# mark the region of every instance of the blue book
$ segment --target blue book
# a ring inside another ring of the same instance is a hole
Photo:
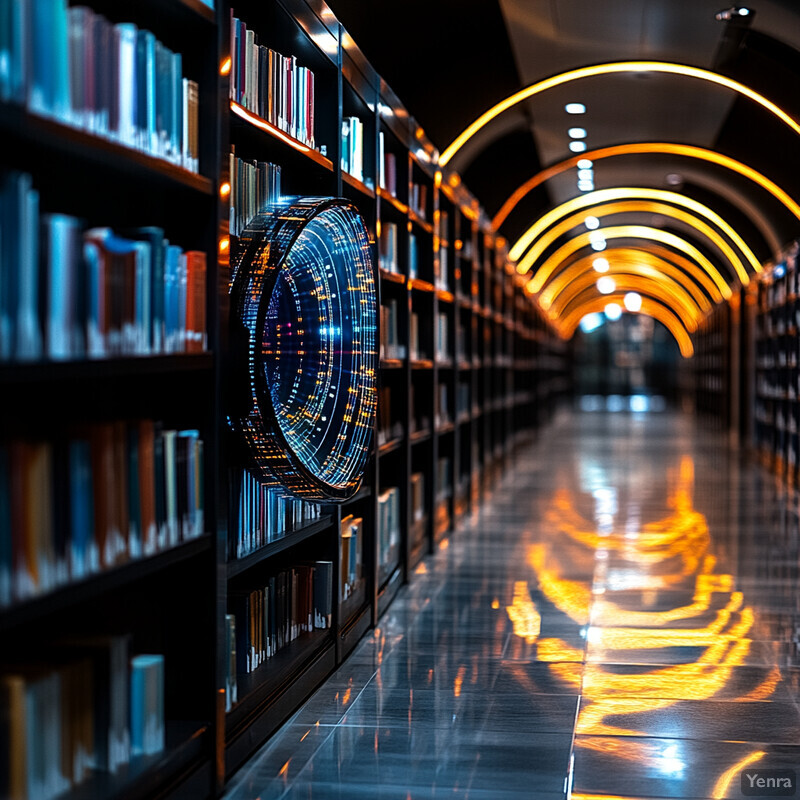
[[[181,251],[179,247],[167,244],[165,251],[165,260],[163,288],[164,292],[165,346],[166,352],[174,352],[178,351],[179,323],[179,292]]]
[[[170,91],[171,101],[170,152],[171,160],[176,163],[182,163],[183,146],[183,94],[182,57],[180,53],[173,53],[171,61]]]
[[[27,5],[16,0],[0,0],[0,101],[25,102],[25,56]]]
[[[163,751],[165,742],[164,727],[164,655],[139,655],[131,658],[131,693],[130,697],[131,749],[132,755],[151,755]]]
[[[69,442],[69,468],[68,473],[69,489],[70,543],[70,564],[72,580],[77,580],[85,577],[92,571],[94,539],[94,502],[91,460],[91,447],[89,441],[77,439]]]
[[[150,317],[150,330],[146,340],[149,353],[155,353],[164,352],[165,324],[165,278],[164,274],[165,264],[165,247],[169,243],[165,241],[163,229],[155,227],[144,227],[126,231],[125,234],[133,240],[146,243],[149,248],[149,261],[150,267],[148,280],[150,298],[148,311],[143,313],[145,318]]]
[[[21,241],[23,237],[20,195],[22,191],[22,184],[29,179],[20,173],[11,172],[1,177],[0,192],[0,361],[10,361],[14,354],[14,333],[16,317],[17,281]]]
[[[137,147],[139,143],[137,80],[137,26],[131,23],[120,23],[115,26],[118,41],[117,90],[116,97],[118,104],[118,127],[117,132],[120,141],[128,147]]]
[[[25,175],[19,184],[19,200],[21,208],[18,272],[18,294],[16,300],[16,329],[15,334],[17,359],[25,361],[36,360],[42,358],[42,338],[39,302],[40,287],[39,274],[39,193],[31,187],[31,176]]]
[[[80,290],[79,271],[81,225],[76,218],[61,214],[47,214],[42,218],[43,272],[45,343],[46,356],[54,360],[67,360],[81,355],[81,330],[78,294]]]
[[[156,126],[156,37],[151,31],[139,30],[137,36],[137,121],[141,131],[142,147],[147,152],[156,153],[158,149],[158,138]]]

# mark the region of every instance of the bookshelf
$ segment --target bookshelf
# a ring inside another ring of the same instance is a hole
[[[10,198],[30,209],[35,198],[49,237],[65,230],[96,240],[94,247],[130,253],[116,280],[151,299],[166,276],[147,273],[144,263],[162,263],[145,228],[158,228],[172,245],[177,293],[158,297],[164,312],[138,302],[93,352],[86,345],[94,318],[84,310],[68,323],[82,330],[67,354],[55,351],[47,333],[59,323],[52,283],[23,290],[39,292],[43,316],[34,320],[44,344],[30,346],[25,322],[0,307],[0,322],[24,333],[0,340],[0,387],[7,402],[0,443],[0,500],[17,490],[9,475],[21,473],[25,510],[43,487],[54,541],[44,549],[59,555],[34,583],[18,580],[16,561],[0,563],[0,632],[22,661],[61,663],[62,642],[103,636],[108,650],[163,657],[164,743],[109,770],[87,770],[57,795],[69,799],[216,797],[227,780],[350,652],[381,615],[427,553],[445,544],[460,517],[474,509],[503,468],[567,390],[567,352],[517,280],[504,243],[456,173],[438,170],[436,148],[325,6],[297,0],[217,2],[213,9],[199,0],[91,0],[90,9],[113,24],[132,23],[181,56],[181,75],[197,84],[198,164],[128,141],[28,107],[25,97],[0,101],[2,212],[6,226]],[[245,455],[227,426],[237,362],[230,334],[232,261],[239,251],[239,235],[255,207],[277,193],[302,197],[344,197],[356,206],[365,223],[374,257],[380,346],[379,405],[371,451],[361,488],[342,504],[309,504],[280,497],[248,478]],[[248,86],[241,53],[258,52],[258,69],[288,69],[301,95],[290,116],[270,92]],[[282,592],[305,598],[321,618],[281,629],[263,611],[282,602]],[[72,533],[79,526],[66,510],[93,514],[111,532],[108,553]],[[154,544],[145,534],[150,483],[159,497],[173,498],[156,516]],[[264,637],[250,641],[242,632],[254,618],[265,620]],[[93,475],[117,475],[95,486],[73,465],[89,463]],[[3,231],[0,280],[8,281],[9,239]],[[111,505],[102,514],[93,506],[102,490]],[[79,552],[65,568],[65,542]],[[167,449],[149,457],[150,440]],[[205,273],[189,271],[204,256]],[[148,274],[149,290],[135,282]]]

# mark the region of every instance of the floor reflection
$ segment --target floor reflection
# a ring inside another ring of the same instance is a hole
[[[798,499],[756,466],[744,464],[721,440],[686,418],[667,414],[591,413],[574,415],[521,455],[475,515],[421,568],[370,637],[234,780],[229,798],[449,797],[482,799],[557,797],[742,797],[741,774],[744,769],[796,769],[800,764],[798,629]]]

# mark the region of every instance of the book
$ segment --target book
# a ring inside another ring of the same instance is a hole
[[[255,161],[251,162],[238,158],[233,150],[229,157],[230,187],[229,230],[232,235],[239,236],[256,214],[270,206],[279,202],[281,198],[281,167],[272,163]]]
[[[199,86],[183,73],[182,55],[169,50],[152,35],[130,22],[113,23],[84,6],[67,7],[66,0],[18,0],[5,9],[0,42],[0,99],[23,104],[32,112],[170,162],[192,172],[198,172]]]
[[[135,655],[131,660],[130,701],[130,738],[132,755],[151,755],[163,751],[165,743],[164,700],[164,656],[159,654]]]

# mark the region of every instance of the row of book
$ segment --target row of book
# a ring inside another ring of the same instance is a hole
[[[382,221],[380,227],[380,233],[378,241],[379,266],[386,271],[394,273],[400,273],[398,250],[398,241],[397,224],[393,222]]]
[[[412,182],[410,186],[409,207],[419,217],[425,221],[427,218],[428,190],[427,184],[418,184]]]
[[[138,29],[133,23],[113,24],[84,5],[68,7],[67,0],[7,0],[2,5],[4,14],[0,30],[0,100],[24,104],[30,111],[168,161],[196,173],[199,168],[199,95],[197,83],[183,76],[182,55],[166,48],[150,31]]]
[[[300,564],[285,570],[270,578],[264,586],[249,592],[229,592],[229,612],[235,616],[235,645],[237,672],[243,674],[252,672],[303,634],[330,627],[332,618],[333,586],[333,563],[329,561],[317,561],[309,564]]]
[[[341,166],[343,171],[364,182],[364,160],[363,156],[364,146],[364,125],[357,116],[345,117],[342,123],[341,140]]]
[[[435,356],[437,361],[442,362],[449,362],[452,357],[450,353],[448,332],[449,328],[447,314],[443,312],[438,312],[437,316],[434,336],[435,340]]]
[[[159,753],[165,745],[164,694],[164,657],[159,654],[130,655],[130,636],[110,636],[62,641],[39,662],[5,666],[0,674],[0,765],[0,797],[10,800],[49,800],[79,786],[98,772],[116,773],[134,758]]]
[[[265,46],[259,44],[257,35],[241,20],[233,16],[231,9],[231,43],[230,96],[232,100],[313,149],[315,145],[314,124],[315,80],[313,71],[297,64],[296,56],[287,57]]]
[[[411,547],[413,551],[424,542],[425,534],[425,477],[423,472],[414,472],[410,477],[411,519],[410,533],[411,539]]]
[[[409,320],[409,356],[412,361],[424,360],[428,358],[428,354],[424,352],[420,345],[419,327],[420,329],[419,316],[417,312],[412,311]]]
[[[0,176],[0,361],[67,360],[147,355],[172,352],[198,352],[206,349],[206,253],[199,251],[183,251],[165,238],[163,230],[152,226],[131,230],[120,236],[109,228],[86,228],[80,219],[63,214],[40,214],[39,195],[27,173],[10,172]]]
[[[320,519],[322,505],[287,496],[284,489],[263,484],[247,470],[239,470],[232,476],[235,498],[231,505],[237,515],[231,522],[228,557],[232,559],[246,556],[300,528],[304,527]]]
[[[56,441],[13,440],[0,444],[0,607],[45,593],[132,560],[143,558],[200,536],[204,531],[203,443],[197,430],[172,430],[150,420],[130,422],[98,423],[73,430]]]
[[[383,386],[380,390],[378,409],[378,445],[380,446],[389,442],[402,438],[404,432],[402,422],[398,419],[393,417],[392,411],[393,407],[392,394],[392,388],[389,386]]]
[[[392,152],[387,150],[385,144],[385,135],[383,131],[379,131],[378,147],[379,151],[378,165],[379,171],[379,187],[389,192],[392,196],[397,197],[398,193],[397,174],[397,156]]]
[[[437,403],[435,411],[435,423],[437,428],[447,424],[452,421],[449,404],[449,393],[447,383],[439,383],[436,399]]]
[[[430,434],[431,428],[431,422],[428,404],[430,399],[430,392],[427,386],[423,385],[418,392],[417,382],[412,380],[409,390],[409,399],[411,411],[410,428],[410,434],[425,432]],[[422,398],[419,403],[417,398],[421,394]]]
[[[224,682],[226,711],[230,711],[238,701],[237,666],[236,633],[236,619],[234,614],[225,614],[225,626],[224,653],[225,669]]]
[[[406,346],[401,342],[399,334],[398,305],[397,300],[393,299],[386,303],[381,303],[381,332],[380,357],[384,359],[403,360],[406,356]]]
[[[281,166],[266,162],[248,161],[238,158],[232,150],[229,161],[230,175],[230,187],[229,230],[232,235],[239,236],[253,217],[268,206],[279,202],[281,195]]]
[[[379,493],[378,502],[378,562],[382,577],[387,577],[399,560],[399,552],[401,523],[400,508],[401,494],[398,487],[391,487]]]
[[[341,568],[340,583],[340,595],[342,602],[348,599],[363,587],[363,518],[348,515],[342,519],[340,531],[340,564]]]

